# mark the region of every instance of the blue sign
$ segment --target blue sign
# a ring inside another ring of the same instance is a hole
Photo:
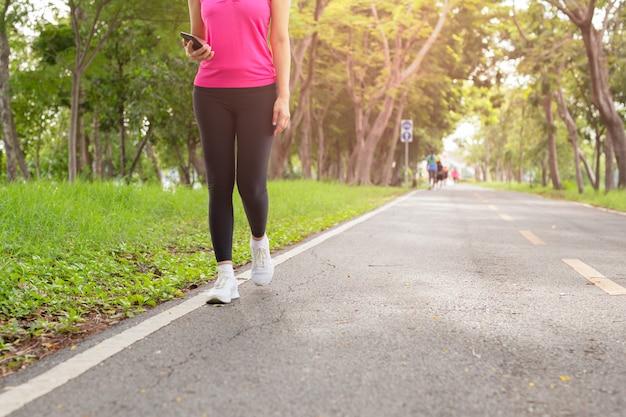
[[[413,124],[412,120],[408,119],[405,119],[401,121],[401,133],[400,137],[402,142],[412,142],[412,136]]]

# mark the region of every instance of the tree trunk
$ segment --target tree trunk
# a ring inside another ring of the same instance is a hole
[[[404,90],[399,102],[393,129],[391,136],[391,143],[385,164],[382,169],[381,185],[386,186],[391,185],[392,169],[393,161],[394,161],[401,128],[401,124],[406,100],[407,90]]]
[[[81,95],[81,110],[79,113],[79,128],[77,137],[79,146],[78,163],[78,172],[85,175],[85,169],[90,167],[93,159],[89,150],[89,144],[90,140],[84,129],[84,115],[82,109],[83,108],[82,103],[84,103],[84,99]]]
[[[322,122],[321,124],[316,122],[315,125],[316,138],[317,158],[317,180],[322,181],[325,176],[325,166],[328,146],[325,140],[325,136]]]
[[[324,127],[324,120],[328,110],[331,105],[331,100],[328,100],[323,109],[319,111],[313,111],[313,119],[315,126],[316,137],[315,141],[317,149],[317,178],[320,182],[326,175],[326,161],[328,150],[328,145],[325,138]]]
[[[138,166],[142,151],[148,140],[149,136],[145,135],[136,150],[134,157],[128,170],[127,176],[132,177],[134,172],[137,167]]]
[[[362,185],[371,185],[371,170],[374,157],[375,151],[390,120],[396,99],[389,95],[386,95],[381,106],[382,110],[378,114],[373,124],[369,128],[363,144],[359,149],[357,160],[355,179],[356,183]],[[361,115],[362,119],[366,119],[365,115]]]
[[[312,126],[311,117],[312,106],[310,94],[310,89],[306,91],[304,115],[302,123],[300,125],[301,131],[299,148],[299,155],[301,163],[302,173],[304,179],[312,179],[312,167],[311,144],[311,134]]]
[[[72,76],[71,103],[70,118],[70,131],[68,141],[68,179],[70,183],[76,182],[77,174],[77,144],[79,120],[80,90],[80,83],[81,73],[79,69],[74,69]]]
[[[562,87],[559,84],[555,92],[555,96],[557,103],[559,115],[567,127],[569,140],[573,147],[574,160],[577,186],[579,194],[584,193],[584,187],[582,173],[580,165],[580,154],[581,152],[579,147],[578,134],[577,128],[574,120],[567,106]]]
[[[347,182],[351,184],[357,182],[357,164],[359,160],[359,156],[365,146],[365,140],[364,135],[365,129],[363,125],[364,121],[364,116],[361,102],[357,99],[353,99],[355,119],[355,133],[354,131],[356,142],[354,148],[351,150],[347,169],[346,178]]]
[[[188,152],[189,156],[189,160],[191,164],[194,168],[198,175],[204,179],[204,182],[206,182],[206,168],[204,160],[201,155],[198,151],[198,147],[201,142],[194,137],[190,137],[187,142]]]
[[[303,84],[300,93],[302,96],[302,102],[305,106],[304,111],[303,122],[301,125],[301,131],[299,152],[302,166],[302,173],[304,178],[308,179],[312,178],[312,154],[311,150],[312,144],[312,121],[314,109],[313,106],[312,92],[314,84],[315,66],[318,42],[318,34],[316,30],[311,36],[311,41],[309,51],[307,78]],[[316,1],[315,21],[319,20],[323,8],[321,0]]]
[[[603,134],[596,124],[595,135],[595,153],[594,168],[596,180],[596,191],[599,190],[601,176],[600,171],[601,156],[603,153],[604,145],[603,147],[602,138]]]
[[[594,190],[598,190],[598,183],[597,178],[595,174],[584,153],[580,149],[578,150],[579,154],[579,158],[580,160],[583,164],[585,168],[587,174]]]
[[[556,145],[556,141],[554,129],[554,120],[552,108],[552,99],[549,90],[545,95],[543,103],[544,112],[546,120],[546,124],[548,148],[548,161],[551,181],[554,189],[557,190],[561,190],[562,186],[558,170],[558,163]]]
[[[176,149],[176,153],[178,161],[178,170],[180,177],[180,183],[184,185],[190,185],[189,165],[185,160],[182,155],[178,146]]]
[[[341,152],[341,147],[340,140],[335,137],[333,142],[334,144],[336,159],[335,164],[336,168],[335,169],[336,173],[335,173],[337,180],[341,183],[346,183],[346,176],[344,168],[345,166],[343,158],[344,156]]]
[[[153,129],[152,124],[148,125],[148,130],[145,135],[141,142],[137,148],[132,162],[128,172],[128,176],[131,177],[138,164],[145,145],[149,140],[152,135]]]
[[[10,49],[7,36],[6,27],[7,29],[6,15],[3,15],[0,26],[0,115],[2,131],[2,137],[5,144],[7,182],[16,181],[18,174],[18,166],[24,179],[29,180],[30,176],[21,147],[15,126],[11,106],[9,82],[9,65]],[[5,14],[10,2],[6,2],[3,10]]]
[[[93,144],[94,149],[93,166],[94,178],[103,179],[103,155],[102,144],[100,138],[100,116],[97,107],[93,110]]]
[[[494,172],[494,178],[496,182],[502,181],[503,178],[501,174],[500,163],[500,159],[496,159],[495,161]]]
[[[522,106],[522,114],[519,132],[519,156],[518,165],[519,163],[518,172],[518,182],[522,183],[524,176],[524,135],[525,119],[527,104],[525,100]]]
[[[124,120],[124,115],[125,111],[123,102],[118,106],[118,126],[120,134],[120,174],[122,178],[126,176],[126,142],[126,128]]]
[[[108,137],[105,142],[104,148],[103,175],[106,178],[113,178],[115,174],[114,169],[113,157],[112,152],[112,140]]]
[[[146,144],[146,152],[148,156],[152,163],[157,178],[161,183],[161,172],[159,168],[158,160],[155,155],[153,147],[150,141],[149,140]]]
[[[615,188],[614,173],[614,155],[613,142],[610,137],[608,129],[607,129],[605,141],[604,151],[605,155],[605,191],[608,192]]]
[[[44,120],[40,119],[38,126],[38,132],[36,136],[35,143],[34,161],[35,175],[36,180],[40,180],[42,175],[41,168],[41,150],[43,139],[43,133],[46,128],[46,124]]]
[[[483,181],[488,182],[492,181],[491,180],[490,173],[490,143],[487,139],[485,142],[485,150],[484,167],[485,167],[483,175]]]
[[[292,142],[295,135],[294,123],[292,119],[291,125],[287,130],[277,136],[274,141],[270,155],[269,172],[269,179],[279,179],[284,178],[286,165],[289,157]]]

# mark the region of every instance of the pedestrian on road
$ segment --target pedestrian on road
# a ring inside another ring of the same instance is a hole
[[[434,154],[434,150],[431,149],[430,153],[426,157],[427,168],[429,176],[428,185],[430,190],[435,186],[437,177],[437,158]]]
[[[444,178],[444,167],[442,162],[438,156],[436,159],[437,172],[436,177],[436,183],[438,186],[438,188],[441,188],[443,184]]]
[[[199,62],[193,90],[193,107],[201,138],[209,196],[209,228],[218,270],[218,276],[213,288],[207,292],[207,303],[228,303],[239,297],[232,261],[234,217],[232,200],[235,181],[241,197],[251,232],[252,280],[258,285],[266,285],[271,281],[274,271],[266,229],[268,213],[267,172],[273,138],[287,127],[290,119],[289,101],[290,48],[288,30],[290,0],[188,0],[191,28],[190,33],[199,40],[201,47],[194,49],[194,41],[182,40],[189,59]]]
[[[452,172],[452,176],[454,184],[458,183],[457,182],[459,177],[459,173],[456,167],[453,167]]]

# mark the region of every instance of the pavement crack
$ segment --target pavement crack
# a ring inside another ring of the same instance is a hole
[[[228,340],[230,342],[242,336],[246,333],[252,330],[258,329],[262,329],[269,326],[272,326],[281,322],[285,314],[285,309],[280,309],[278,315],[274,315],[271,320],[266,321],[253,324],[243,327],[233,334]]]

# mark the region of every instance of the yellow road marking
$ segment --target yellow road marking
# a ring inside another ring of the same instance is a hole
[[[610,295],[626,295],[626,289],[603,275],[588,265],[577,259],[561,259],[588,280],[603,290]]]
[[[474,196],[479,200],[484,203],[488,203],[488,200],[484,198],[484,197],[477,193],[474,193]]]
[[[492,204],[488,205],[488,208],[493,211],[497,211],[497,209],[495,205],[490,205]]]
[[[520,233],[532,243],[535,245],[545,245],[546,243],[530,231],[525,230],[521,230]]]
[[[510,216],[509,215],[500,213],[499,215],[502,220],[507,221],[513,221],[513,218]]]

